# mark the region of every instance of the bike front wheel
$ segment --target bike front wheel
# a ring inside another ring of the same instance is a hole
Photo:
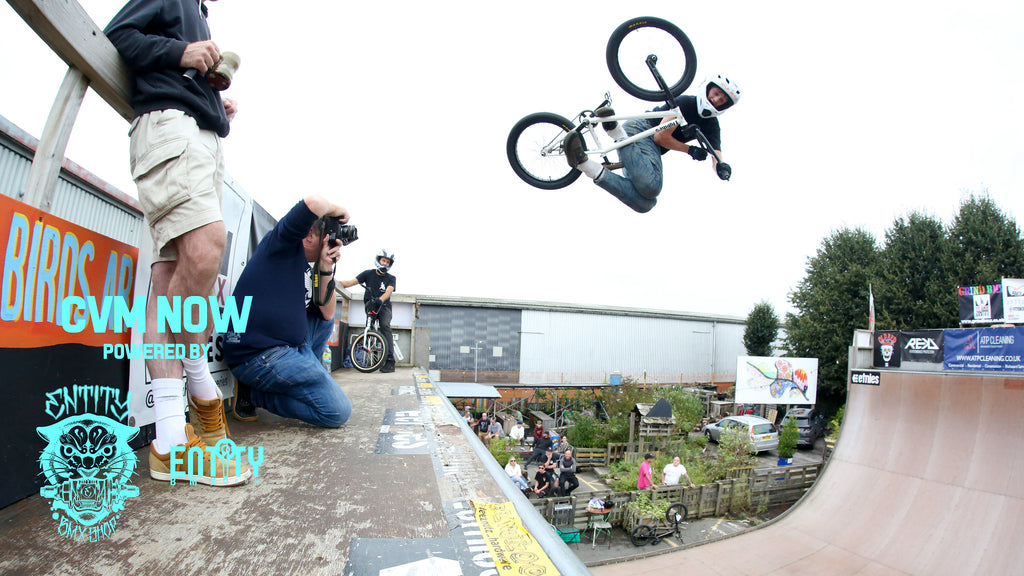
[[[507,141],[507,156],[513,170],[520,178],[533,187],[549,190],[564,188],[579,178],[581,172],[568,165],[562,143],[565,137],[574,127],[568,119],[553,113],[542,112],[528,115],[515,124],[509,134]]]
[[[367,373],[377,370],[384,362],[387,350],[385,341],[382,335],[374,331],[367,331],[356,337],[350,348],[350,356],[354,367],[360,372]]]
[[[678,525],[686,520],[688,512],[687,507],[682,503],[675,503],[668,508],[665,516],[670,525]]]
[[[697,68],[696,52],[691,42],[682,30],[669,21],[654,17],[638,17],[627,21],[617,27],[610,37],[606,51],[606,60],[611,75],[615,81],[626,93],[646,101],[664,101],[665,96],[646,64],[647,56],[654,54],[657,58],[657,67],[666,82],[673,97],[682,94],[694,80]]]
[[[652,526],[645,524],[639,524],[634,528],[630,534],[630,539],[634,546],[641,547],[653,542],[655,538],[654,534],[654,530]]]

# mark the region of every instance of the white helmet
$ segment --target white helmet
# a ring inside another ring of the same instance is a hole
[[[725,110],[737,103],[740,98],[740,91],[737,85],[733,82],[724,74],[719,75],[706,79],[701,88],[697,96],[697,104],[699,115],[703,118],[711,118],[719,115]],[[717,108],[712,105],[708,96],[710,91],[713,86],[722,90],[728,98],[728,102]]]
[[[386,249],[382,249],[376,256],[374,261],[376,270],[382,274],[388,272],[391,266],[394,262],[394,253],[388,253]],[[385,265],[380,262],[381,258],[387,258],[392,263]]]

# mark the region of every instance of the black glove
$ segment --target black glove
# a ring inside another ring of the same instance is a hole
[[[707,157],[707,151],[702,148],[695,146],[690,146],[687,153],[696,161],[704,161]]]
[[[726,181],[730,179],[732,173],[731,166],[728,164],[723,162],[719,162],[716,168],[719,178]]]
[[[379,311],[383,305],[383,301],[379,298],[374,298],[371,303],[372,308],[375,310]]]

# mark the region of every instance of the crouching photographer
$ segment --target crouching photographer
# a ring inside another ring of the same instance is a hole
[[[346,209],[314,194],[297,203],[260,242],[236,284],[233,294],[237,302],[252,296],[247,325],[243,331],[233,326],[225,335],[224,351],[226,361],[237,380],[234,413],[239,420],[255,420],[255,406],[283,417],[297,419],[316,426],[337,427],[345,423],[351,415],[352,407],[348,398],[321,363],[322,354],[332,329],[336,304],[334,270],[342,246],[357,239],[356,228],[344,225],[350,219]]]

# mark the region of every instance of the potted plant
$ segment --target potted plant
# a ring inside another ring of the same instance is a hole
[[[799,433],[796,421],[793,417],[786,420],[779,435],[778,452],[779,457],[778,466],[791,465],[793,456],[796,451],[799,438]]]

